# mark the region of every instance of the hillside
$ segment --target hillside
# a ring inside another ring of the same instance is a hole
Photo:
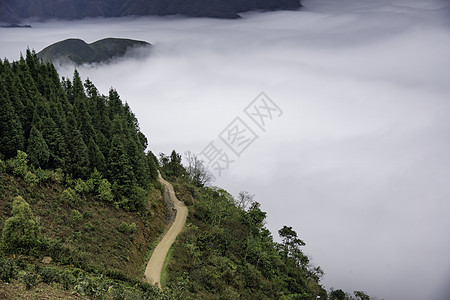
[[[203,165],[195,156],[184,166],[180,155],[175,150],[168,156],[161,153],[159,159],[150,151],[145,152],[149,142],[140,131],[138,122],[128,105],[123,103],[115,90],[111,89],[107,96],[99,94],[93,83],[87,80],[83,84],[76,70],[72,80],[60,79],[52,64],[40,61],[35,53],[27,49],[26,56],[15,62],[0,61],[0,229],[0,298],[13,299],[126,299],[309,299],[328,299],[327,293],[320,283],[323,272],[320,267],[313,266],[302,248],[305,244],[291,227],[285,226],[278,231],[282,242],[276,242],[265,225],[266,214],[249,193],[241,193],[236,199],[219,187],[208,187]],[[167,196],[167,191],[158,180],[158,171],[172,184],[177,198],[188,207],[187,222],[168,252],[161,274],[161,289],[145,282],[144,270],[161,237],[173,220],[173,210]],[[330,292],[330,299],[354,299],[340,290]],[[370,299],[362,292],[354,292],[357,299]]]
[[[164,189],[157,179],[157,158],[150,152],[145,152],[148,139],[140,132],[138,122],[128,105],[123,104],[117,92],[111,88],[108,96],[101,95],[89,79],[82,83],[77,70],[72,80],[66,79],[61,80],[52,64],[41,62],[34,53],[27,49],[26,56],[15,62],[0,61],[0,223],[2,230],[0,245],[0,297],[24,299],[24,295],[38,285],[43,298],[52,295],[71,295],[67,291],[93,297],[111,292],[108,287],[113,286],[113,292],[138,297],[145,295],[159,295],[160,291],[142,282],[144,267],[157,240],[171,222],[172,209],[164,200]]]
[[[78,19],[88,17],[115,17],[135,15],[140,16],[155,15],[162,16],[179,14],[192,17],[238,18],[240,12],[255,10],[265,10],[296,9],[300,7],[300,0],[261,0],[257,1],[249,0],[234,0],[230,1],[222,0],[191,0],[187,1],[171,0],[154,0],[150,1],[134,0],[123,1],[119,0],[105,0],[87,1],[65,0],[45,0],[41,1],[37,4],[31,0],[6,0],[0,2],[0,22],[5,22],[9,23],[18,22],[26,18],[35,17],[42,20],[51,19]]]
[[[49,62],[55,62],[62,63],[66,62],[75,64],[76,65],[107,62],[115,58],[119,58],[124,56],[128,53],[139,48],[147,48],[151,46],[148,42],[127,39],[111,38],[107,38],[88,44],[80,39],[67,39],[48,46],[38,53],[37,56]]]

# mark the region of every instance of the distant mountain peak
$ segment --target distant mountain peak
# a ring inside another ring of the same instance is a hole
[[[39,58],[41,58],[47,61],[63,63],[71,63],[77,65],[107,62],[113,59],[122,57],[134,50],[151,47],[151,44],[147,42],[129,39],[117,38],[105,38],[89,44],[82,40],[77,38],[70,38],[65,40],[57,42],[45,48],[37,54]]]

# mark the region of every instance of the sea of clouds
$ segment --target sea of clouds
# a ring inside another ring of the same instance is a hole
[[[80,38],[89,43],[108,36],[144,40],[153,44],[152,55],[139,59],[122,59],[112,64],[77,68],[83,78],[89,77],[104,95],[113,86],[135,112],[155,154],[172,151],[199,153],[212,141],[234,161],[214,182],[236,195],[241,190],[249,191],[268,213],[268,226],[275,236],[283,225],[292,226],[307,244],[305,251],[312,257],[312,262],[326,270],[323,282],[327,288],[341,288],[347,291],[362,290],[381,299],[450,299],[450,261],[448,257],[450,250],[450,96],[450,9],[447,1],[385,0],[376,1],[360,0],[305,0],[301,11],[244,14],[241,20],[190,19],[175,17],[96,19],[67,22],[31,22],[32,29],[0,29],[0,56],[14,61],[28,47],[39,51],[50,44],[68,38]],[[237,116],[259,136],[238,158],[218,136]],[[261,130],[243,111],[262,90],[282,111],[266,122],[265,132]],[[58,70],[65,76],[71,77],[74,68],[65,67]]]

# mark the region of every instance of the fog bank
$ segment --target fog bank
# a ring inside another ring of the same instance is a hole
[[[88,43],[106,37],[128,38],[144,40],[154,45],[151,56],[139,60],[125,59],[110,65],[79,67],[81,77],[89,77],[104,95],[112,85],[135,112],[155,154],[172,150],[200,152],[212,141],[235,161],[214,182],[235,194],[244,189],[254,194],[268,215],[268,226],[274,234],[284,225],[292,226],[307,244],[305,251],[326,271],[323,281],[327,288],[336,287],[347,291],[362,290],[381,299],[448,299],[450,274],[450,239],[448,232],[450,225],[450,121],[450,61],[449,6],[446,1],[388,0],[375,1],[359,0],[304,0],[304,10],[296,12],[249,13],[239,20],[187,19],[178,17],[158,18],[91,19],[73,22],[32,23],[33,29],[0,29],[0,56],[13,60],[28,46],[39,51],[49,44],[71,37],[81,38]],[[238,157],[219,136],[237,116],[258,136]],[[243,111],[263,91],[283,112],[267,120],[263,130]],[[73,69],[60,69],[65,76],[71,76]]]

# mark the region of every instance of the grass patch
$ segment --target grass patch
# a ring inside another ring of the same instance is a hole
[[[174,245],[172,245],[169,249],[167,254],[161,271],[160,282],[162,287],[163,287],[167,286],[168,282],[169,276],[167,268],[168,264],[172,261]]]
[[[173,252],[179,241],[178,238],[180,236],[184,233],[188,225],[188,222],[186,222],[183,228],[177,237],[177,238],[174,243],[173,243],[169,249],[167,254],[161,271],[160,282],[162,287],[166,286],[170,283],[169,270],[168,266],[173,262]]]

